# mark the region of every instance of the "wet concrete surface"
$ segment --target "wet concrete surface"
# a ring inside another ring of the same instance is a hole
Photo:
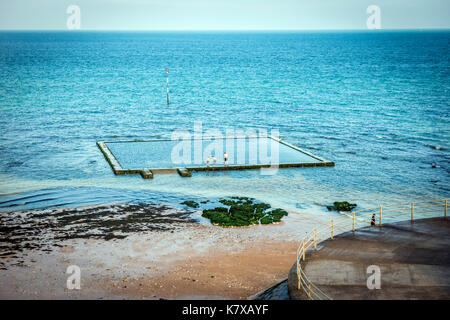
[[[290,300],[289,292],[288,291],[288,281],[287,279],[283,281],[249,298],[249,299],[254,300]]]
[[[321,248],[317,251],[311,250],[306,253],[306,261],[302,263],[306,274],[312,282],[333,299],[399,299],[403,300],[412,299],[450,299],[450,221],[446,218],[431,218],[412,221],[405,221],[358,229],[355,233],[347,232],[337,236],[332,240],[323,241]],[[292,299],[303,299],[307,296],[297,289],[296,263],[289,273],[288,281],[289,293]],[[367,285],[368,279],[374,272],[368,273],[367,267],[377,265],[380,269],[380,289],[369,289]]]

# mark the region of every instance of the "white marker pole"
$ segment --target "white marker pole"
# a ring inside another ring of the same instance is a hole
[[[169,71],[169,68],[166,68],[167,78],[167,104],[169,104],[169,79],[168,75]]]

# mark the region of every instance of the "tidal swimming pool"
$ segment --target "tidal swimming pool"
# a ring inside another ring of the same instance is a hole
[[[209,166],[213,166],[213,157],[216,157],[216,167],[224,167],[224,152],[228,155],[228,166],[253,166],[258,167],[266,165],[285,165],[316,164],[327,163],[327,161],[295,146],[271,137],[239,137],[235,138],[205,139],[170,140],[104,142],[107,147],[124,170],[159,169],[173,169],[181,167],[192,168],[206,167],[209,156]]]

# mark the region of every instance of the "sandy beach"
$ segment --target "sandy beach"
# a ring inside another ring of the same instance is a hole
[[[319,222],[306,215],[296,213],[296,220],[290,221],[289,215],[281,224],[243,228],[225,228],[194,222],[192,217],[198,216],[198,212],[188,212],[167,207],[120,205],[111,206],[94,206],[86,208],[41,210],[7,213],[2,213],[2,229],[9,228],[9,233],[2,239],[0,280],[2,284],[0,299],[199,299],[246,299],[255,294],[286,279],[289,270],[295,260],[298,241],[303,233]],[[111,233],[97,231],[105,224],[86,220],[85,212],[94,217],[109,215],[108,226],[127,225],[127,231]],[[81,289],[68,290],[66,268],[71,265],[79,266],[81,270]],[[130,217],[137,213],[145,214],[151,220],[134,222]],[[53,219],[53,223],[37,231],[32,227],[38,222],[44,224]],[[21,238],[8,221],[21,224]],[[6,238],[13,241],[15,246],[8,248]],[[122,217],[112,224],[110,216]],[[70,216],[80,216],[79,220],[66,220]],[[22,229],[28,230],[31,235],[23,234]],[[78,231],[76,237],[70,230]],[[297,220],[303,220],[300,228]],[[98,234],[107,235],[106,239]]]

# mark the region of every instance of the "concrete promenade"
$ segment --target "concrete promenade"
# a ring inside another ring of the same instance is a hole
[[[334,237],[334,240],[328,240],[321,243],[319,251],[309,250],[306,255],[306,261],[302,262],[305,272],[309,279],[329,296],[334,299],[403,299],[450,299],[450,222],[448,218],[430,218],[411,221],[405,221],[357,229],[354,235],[351,231]],[[366,272],[369,265],[376,265],[380,267],[381,273],[381,289],[368,290],[367,280],[370,275]],[[288,281],[289,293],[292,299],[305,299],[306,295],[297,290],[297,282],[296,263],[290,271]]]

